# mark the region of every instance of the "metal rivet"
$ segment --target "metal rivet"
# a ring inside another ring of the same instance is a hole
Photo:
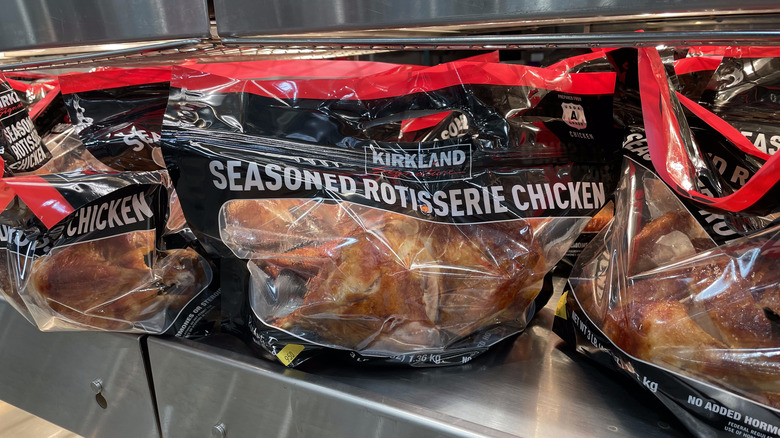
[[[93,391],[96,395],[101,393],[103,389],[102,380],[100,379],[96,379],[91,382],[90,386]]]
[[[212,438],[225,438],[227,435],[227,427],[224,423],[220,423],[213,426],[211,434]]]

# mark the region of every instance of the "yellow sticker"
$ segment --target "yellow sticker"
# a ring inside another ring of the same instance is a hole
[[[567,319],[566,307],[566,303],[567,297],[568,292],[564,292],[558,302],[556,307],[555,316],[559,317],[563,319]]]
[[[276,355],[279,359],[285,366],[289,366],[289,365],[304,349],[304,345],[292,344],[288,344]]]

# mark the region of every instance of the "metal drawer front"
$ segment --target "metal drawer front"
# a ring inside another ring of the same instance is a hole
[[[92,332],[42,333],[21,317],[6,303],[0,300],[0,399],[85,437],[140,438],[159,436],[152,396],[144,365],[139,336]],[[100,407],[99,400],[105,404],[105,408]]]
[[[686,436],[681,427],[657,400],[645,396],[632,382],[615,379],[565,348],[558,348],[563,342],[549,330],[554,310],[545,307],[527,332],[462,366],[432,369],[370,368],[341,363],[306,363],[302,369],[286,369],[282,365],[250,356],[243,344],[212,339],[208,345],[178,340],[148,338],[148,347],[163,436],[167,438],[189,437],[349,437],[523,437],[608,436],[677,437]]]

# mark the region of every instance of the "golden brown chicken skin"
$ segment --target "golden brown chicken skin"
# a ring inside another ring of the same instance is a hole
[[[181,307],[200,290],[206,275],[198,255],[191,249],[170,251],[163,254],[155,254],[153,232],[136,232],[104,239],[76,244],[52,250],[51,254],[38,258],[33,265],[30,283],[35,294],[60,317],[79,326],[101,330],[122,331],[133,330],[135,323],[142,323],[170,307]]]

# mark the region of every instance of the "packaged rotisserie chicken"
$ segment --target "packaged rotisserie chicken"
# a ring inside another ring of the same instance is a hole
[[[620,145],[611,136],[611,96],[614,74],[566,74],[527,67],[478,62],[456,62],[415,72],[352,78],[254,80],[250,77],[230,78],[179,67],[174,68],[170,99],[163,130],[163,153],[189,223],[203,245],[222,261],[223,307],[229,318],[224,327],[246,335],[252,346],[293,367],[325,351],[364,362],[429,366],[465,363],[501,340],[521,332],[549,295],[543,280],[591,216],[609,200],[613,161]],[[400,141],[411,123],[420,141]]]
[[[192,337],[205,335],[213,329],[214,318],[205,317],[217,305],[219,292],[213,280],[213,268],[197,250],[197,245],[167,246],[163,239],[169,204],[165,172],[73,173],[19,176],[3,179],[3,201],[7,204],[2,215],[3,267],[7,277],[0,283],[8,300],[24,308],[23,312],[41,331],[92,330],[166,334]]]
[[[567,290],[558,305],[553,330],[587,356],[627,376],[659,398],[696,436],[780,436],[780,282],[778,258],[780,224],[771,220],[780,208],[777,194],[780,169],[777,159],[762,152],[735,128],[670,87],[660,56],[652,49],[616,51],[611,55],[624,70],[617,88],[640,86],[633,91],[642,114],[642,126],[627,126],[621,179],[616,192],[614,220],[585,248],[573,268]]]

